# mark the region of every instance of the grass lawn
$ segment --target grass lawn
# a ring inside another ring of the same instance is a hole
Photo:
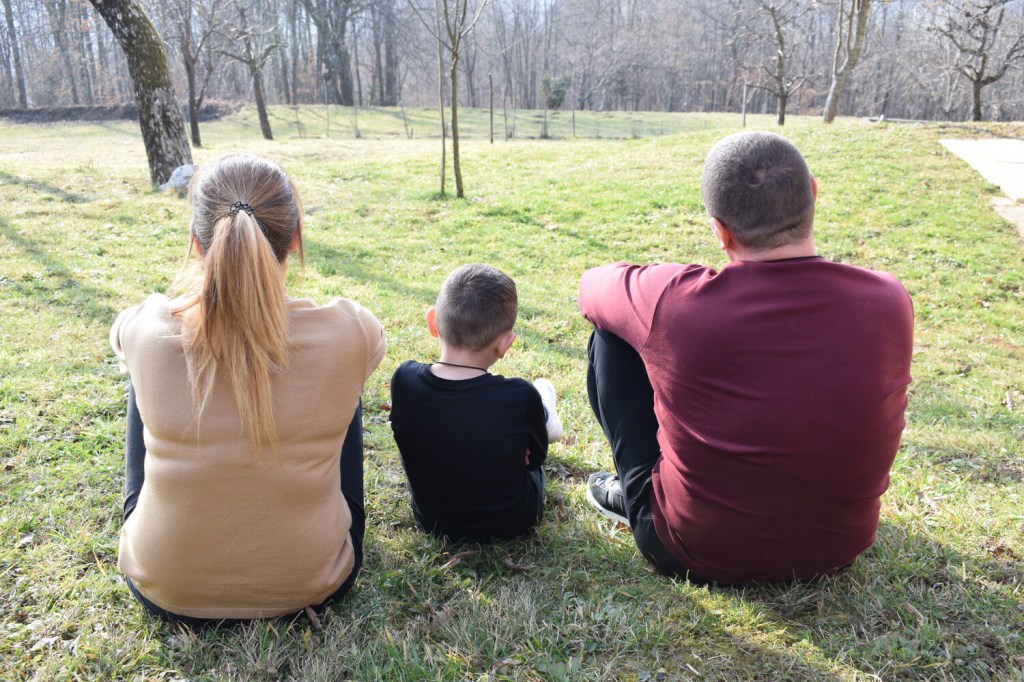
[[[376,313],[389,335],[389,351],[364,391],[368,528],[364,571],[349,597],[328,611],[319,630],[305,618],[193,633],[155,621],[131,598],[115,565],[121,501],[125,383],[108,348],[107,331],[117,311],[169,285],[185,254],[187,221],[184,201],[150,191],[145,157],[135,124],[0,125],[0,680],[355,680],[1024,679],[1024,242],[988,205],[995,190],[937,143],[939,136],[1024,135],[1019,126],[906,126],[791,118],[784,132],[801,147],[820,182],[817,243],[824,257],[893,272],[915,300],[917,323],[908,425],[883,505],[877,543],[843,574],[813,584],[710,589],[668,580],[649,571],[626,532],[589,509],[583,493],[587,474],[612,463],[584,395],[584,352],[589,326],[578,314],[574,292],[583,269],[614,260],[723,262],[703,214],[697,181],[709,145],[739,125],[739,116],[579,114],[576,140],[559,127],[553,140],[524,139],[539,113],[519,112],[519,139],[488,144],[485,112],[467,112],[463,157],[468,200],[437,197],[438,140],[425,137],[431,114],[417,109],[416,135],[407,138],[399,110],[360,110],[356,140],[351,112],[332,108],[330,138],[323,108],[272,110],[277,141],[263,142],[251,110],[204,127],[199,164],[240,148],[277,158],[295,177],[305,200],[307,266],[289,271],[291,293],[322,301],[335,294],[355,298]],[[461,262],[496,264],[517,279],[521,304],[517,343],[496,372],[553,379],[568,439],[554,446],[546,468],[549,511],[534,538],[490,546],[448,545],[415,529],[387,419],[390,373],[404,359],[437,357],[422,318],[446,273]],[[771,130],[770,116],[747,122]],[[583,119],[602,127],[581,135]]]

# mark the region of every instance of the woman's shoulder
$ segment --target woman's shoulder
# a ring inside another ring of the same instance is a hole
[[[165,294],[153,293],[141,303],[123,310],[116,319],[112,327],[112,332],[126,329],[129,325],[134,326],[149,327],[170,323],[174,316],[172,312],[175,303]]]
[[[353,300],[340,297],[333,297],[325,303],[319,304],[310,299],[302,298],[289,298],[287,304],[289,311],[309,315],[322,315],[326,316],[349,313],[360,310],[366,310],[364,306]]]
[[[114,321],[109,334],[110,344],[118,359],[122,372],[127,371],[126,361],[127,355],[126,346],[136,346],[147,343],[151,340],[159,340],[176,335],[180,328],[180,322],[173,314],[174,302],[164,294],[154,293],[139,304],[123,310]]]
[[[385,343],[383,327],[376,317],[367,308],[352,300],[338,297],[333,298],[323,305],[319,305],[307,299],[290,299],[288,303],[293,336],[311,334],[316,337],[336,339],[339,334],[356,332],[356,336],[363,339],[368,349],[368,356],[374,358],[373,367],[377,364],[383,354]]]
[[[333,322],[339,324],[350,324],[354,321],[358,321],[362,327],[379,327],[380,323],[370,310],[357,302],[350,299],[335,297],[320,306],[310,299],[290,299],[288,303],[289,312],[293,319],[300,321],[309,321],[318,324],[329,324]]]

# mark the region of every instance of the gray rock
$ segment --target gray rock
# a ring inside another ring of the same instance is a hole
[[[161,191],[174,190],[181,196],[185,196],[190,181],[198,168],[195,164],[186,164],[176,168],[167,182],[158,186]]]

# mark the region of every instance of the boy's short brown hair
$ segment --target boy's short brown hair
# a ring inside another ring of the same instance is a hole
[[[453,347],[477,351],[481,350],[504,333],[511,331],[517,318],[518,304],[516,285],[512,279],[496,268],[481,264],[468,264],[456,268],[444,281],[436,302],[436,318],[439,336],[447,344]]]

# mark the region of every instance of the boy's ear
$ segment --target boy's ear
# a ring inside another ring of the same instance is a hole
[[[436,320],[436,308],[431,305],[426,314],[426,321],[429,332],[435,338],[439,338],[439,333]]]
[[[496,342],[496,350],[498,358],[503,358],[506,353],[512,345],[517,337],[516,333],[512,331],[509,331],[499,336]]]

